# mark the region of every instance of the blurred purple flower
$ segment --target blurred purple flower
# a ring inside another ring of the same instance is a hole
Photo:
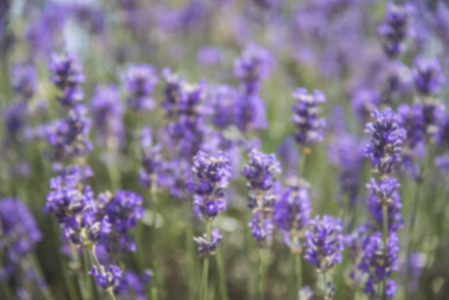
[[[129,94],[127,101],[128,106],[134,111],[147,110],[151,110],[155,108],[156,104],[154,99],[152,96],[155,86],[158,84],[159,80],[157,76],[157,72],[155,67],[151,65],[143,64],[138,64],[129,66],[124,77],[124,83],[125,87]]]

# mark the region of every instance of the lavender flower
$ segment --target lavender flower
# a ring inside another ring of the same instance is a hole
[[[387,9],[385,15],[385,21],[378,28],[378,33],[382,36],[383,40],[383,44],[384,50],[387,56],[393,58],[399,55],[403,50],[403,42],[409,32],[409,24],[410,16],[414,10],[413,6],[409,5],[399,5],[392,3],[387,3]]]
[[[198,249],[199,252],[201,256],[206,256],[213,255],[219,244],[222,238],[222,236],[219,231],[218,229],[213,229],[211,232],[211,236],[208,240],[206,234],[201,237],[195,237],[194,240],[197,245]]]
[[[35,244],[41,240],[42,236],[38,228],[33,216],[29,210],[20,200],[13,198],[5,198],[0,201],[0,252],[4,254],[7,262],[13,264],[20,263],[21,258],[22,258],[33,250]]]
[[[153,143],[152,132],[151,127],[145,126],[141,129],[141,133],[140,137],[141,141],[140,143],[141,147],[141,167],[139,171],[139,183],[148,190],[151,190],[153,186],[156,188],[160,186],[165,186],[169,185],[169,180],[167,176],[164,172],[167,168],[166,163],[162,158],[161,152],[162,146],[158,144],[154,145]]]
[[[308,93],[307,89],[303,88],[297,88],[293,94],[293,96],[298,102],[292,105],[293,114],[292,121],[299,131],[295,135],[297,143],[298,143],[302,146],[309,146],[323,140],[323,128],[325,127],[326,123],[324,118],[319,118],[319,114],[321,110],[318,105],[325,102],[326,100],[324,93],[320,91],[316,90],[311,94]]]
[[[14,65],[11,71],[11,84],[13,88],[15,93],[19,96],[21,100],[26,101],[30,101],[33,97],[35,93],[37,88],[37,84],[36,80],[37,74],[35,67],[31,65],[25,64],[20,65]]]
[[[403,165],[415,180],[419,180],[420,171],[416,162],[424,157],[425,153],[425,121],[422,108],[420,104],[414,104],[410,106],[406,104],[401,104],[397,109],[400,120],[400,126],[404,128],[407,133],[405,141],[404,139],[403,156]]]
[[[270,190],[273,186],[273,174],[281,172],[280,165],[276,158],[274,154],[269,155],[262,153],[255,149],[253,149],[249,154],[250,162],[249,160],[249,165],[245,165],[242,174],[246,177],[247,181],[247,187],[251,190],[258,191],[266,191]]]
[[[439,131],[443,129],[439,127],[441,126],[443,122],[445,106],[440,100],[432,98],[433,97],[428,97],[420,103],[422,109],[422,113],[424,117],[424,122],[426,137],[429,141],[434,142],[439,139],[441,135]]]
[[[337,200],[341,200],[342,195],[346,196],[348,200],[348,205],[352,206],[356,204],[358,192],[359,192],[359,174],[362,167],[363,157],[363,142],[357,141],[355,137],[345,132],[340,132],[334,137],[329,142],[327,149],[328,156],[331,164],[338,169],[338,178],[340,191]]]
[[[120,100],[120,97],[118,89],[115,85],[110,85],[108,86],[97,86],[91,101],[91,108],[93,115],[93,119],[97,133],[97,141],[104,147],[111,149],[116,149],[120,148],[124,141],[124,127],[122,118],[123,114],[123,106]]]
[[[368,185],[369,193],[367,200],[368,210],[377,224],[377,229],[381,231],[383,224],[383,213],[382,209],[383,205],[387,205],[388,231],[396,231],[404,226],[404,223],[400,211],[402,206],[399,193],[397,190],[400,186],[396,179],[392,177],[388,177],[377,182],[373,179],[371,179]]]
[[[295,231],[300,231],[304,229],[310,220],[311,207],[308,188],[299,183],[286,188],[283,192],[280,198],[276,203],[274,207],[273,220],[281,230],[288,232]]]
[[[399,116],[389,109],[380,112],[376,110],[373,113],[374,122],[366,124],[365,131],[371,133],[372,135],[371,139],[365,150],[365,156],[368,157],[376,172],[383,176],[390,174],[393,170],[395,164],[401,160],[402,144],[406,137],[406,132],[399,124]]]
[[[234,111],[236,110],[234,109],[237,99],[237,91],[232,87],[225,85],[220,85],[215,87],[212,91],[212,95],[214,110],[212,117],[212,121],[214,125],[218,128],[223,129],[233,124],[235,120]]]
[[[136,251],[136,246],[134,240],[130,238],[129,231],[134,228],[138,219],[142,219],[144,210],[142,206],[143,204],[143,199],[141,196],[129,191],[124,191],[118,190],[113,196],[107,193],[103,194],[98,197],[99,202],[104,211],[104,215],[107,216],[113,231],[100,242],[105,246],[108,253],[114,255],[130,251]]]
[[[188,190],[194,192],[194,204],[198,206],[203,218],[207,221],[212,221],[217,216],[218,212],[225,209],[226,205],[225,201],[220,198],[223,196],[223,189],[227,187],[230,174],[230,167],[228,158],[222,154],[218,154],[218,156],[212,156],[200,151],[194,158],[193,162],[192,171],[195,175],[197,180],[197,184],[192,180],[188,180],[186,183]]]
[[[51,73],[50,81],[53,82],[58,89],[63,92],[63,95],[57,97],[57,98],[63,106],[71,108],[77,103],[83,100],[84,95],[80,85],[85,79],[83,72],[81,63],[79,61],[77,56],[69,53],[61,54],[53,53],[48,67]]]
[[[397,252],[399,251],[397,233],[390,233],[387,244],[386,256],[384,258],[384,247],[380,232],[376,232],[370,236],[363,245],[364,254],[358,268],[364,273],[368,274],[368,279],[365,285],[364,292],[374,296],[382,296],[376,294],[375,284],[380,284],[383,280],[391,275],[393,271],[397,271],[399,269]],[[396,290],[396,286],[395,282],[391,280],[386,280],[386,297],[394,297]]]
[[[305,245],[307,248],[304,258],[308,260],[311,264],[315,266],[319,272],[324,273],[331,269],[336,263],[341,263],[342,259],[341,253],[344,247],[343,240],[341,222],[339,219],[335,219],[325,214],[320,221],[320,216],[316,216],[315,219],[311,221],[311,226],[305,235]]]
[[[77,108],[70,111],[68,118],[62,120],[58,120],[53,124],[47,128],[47,140],[53,151],[50,157],[53,161],[60,162],[60,161],[83,157],[92,150],[92,145],[88,138],[88,133],[91,125],[90,120],[84,117],[85,111],[83,106],[78,106]]]
[[[274,182],[273,175],[281,171],[279,162],[276,159],[274,154],[267,155],[262,153],[255,149],[253,149],[249,154],[250,160],[248,165],[245,165],[242,174],[247,178],[247,187],[251,192],[248,197],[248,207],[253,209],[253,220],[248,224],[251,229],[252,235],[261,246],[271,244],[272,232],[273,227],[272,222],[272,211],[276,198],[271,192]]]
[[[234,75],[242,81],[241,86],[244,95],[251,95],[255,94],[259,91],[260,87],[261,81],[266,79],[268,77],[271,66],[271,55],[267,49],[260,48],[253,44],[250,44],[243,52],[241,56],[234,61]]]
[[[152,110],[155,106],[155,101],[152,96],[154,88],[159,82],[156,71],[155,67],[151,65],[141,64],[129,66],[124,79],[125,86],[130,95],[127,101],[129,107],[135,111],[146,110]]]
[[[285,175],[284,175],[287,179],[296,177],[297,169],[298,164],[300,159],[299,154],[295,146],[296,146],[294,138],[292,136],[288,136],[280,144],[277,149],[277,153],[283,170],[285,170]]]
[[[438,93],[440,90],[440,86],[444,80],[444,75],[440,64],[438,60],[434,59],[424,59],[420,57],[415,60],[415,66],[413,70],[413,78],[415,87],[420,94],[427,96]]]
[[[27,104],[21,101],[16,101],[9,104],[2,112],[4,125],[6,129],[9,136],[14,139],[18,139],[20,133],[24,127],[25,123],[27,108]]]
[[[444,173],[448,173],[449,171],[449,155],[447,152],[446,154],[441,156],[437,156],[434,161],[435,165],[438,169]]]
[[[75,177],[68,176],[64,178],[58,177],[51,179],[50,184],[51,190],[47,196],[47,201],[42,211],[53,214],[56,218],[62,229],[63,239],[69,239],[74,244],[81,247],[86,245],[87,241],[86,230],[96,222],[96,206],[93,193],[88,185],[83,189],[78,188],[78,183]],[[107,230],[103,234],[109,233],[108,226],[99,228]]]
[[[107,291],[115,294],[119,293],[123,285],[123,271],[118,266],[114,265],[110,265],[106,267],[101,265],[99,270],[96,266],[93,266],[89,274],[94,277],[98,287],[100,287]]]
[[[365,123],[369,122],[371,116],[373,111],[378,105],[380,101],[379,96],[374,90],[368,89],[362,89],[355,92],[351,100],[352,106],[360,122]]]

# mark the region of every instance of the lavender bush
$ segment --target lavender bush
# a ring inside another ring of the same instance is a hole
[[[0,105],[1,109],[0,144],[0,299],[137,300],[188,299],[192,300],[267,299],[447,299],[449,294],[448,228],[449,144],[448,85],[449,53],[449,5],[443,1],[307,0],[303,1],[183,0],[154,1],[132,0],[102,1],[13,1],[0,2]]]

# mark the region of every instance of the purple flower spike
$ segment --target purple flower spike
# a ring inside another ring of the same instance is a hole
[[[79,61],[77,56],[69,53],[61,54],[53,53],[48,67],[51,73],[50,81],[54,83],[57,88],[63,92],[63,96],[58,96],[57,98],[63,106],[71,108],[77,103],[83,100],[84,96],[82,89],[81,90],[80,85],[85,79],[81,63]]]
[[[245,165],[242,173],[246,178],[248,182],[247,187],[251,190],[257,190],[266,191],[271,189],[273,185],[274,181],[272,177],[276,173],[280,173],[281,171],[280,165],[276,158],[275,154],[266,154],[262,153],[255,149],[253,149],[249,154],[250,162],[249,160],[249,165]]]
[[[135,111],[144,110],[151,110],[155,107],[156,103],[152,96],[154,87],[158,84],[159,80],[157,76],[157,72],[155,67],[151,65],[141,64],[137,64],[129,67],[125,75],[124,82],[126,89],[130,94],[127,100],[128,106]]]
[[[198,249],[199,252],[201,256],[206,256],[213,255],[219,244],[222,238],[222,236],[219,231],[218,229],[213,229],[211,233],[211,237],[208,239],[206,235],[206,234],[200,237],[195,237],[194,240],[197,245]]]
[[[309,196],[309,192],[307,188],[298,184],[284,190],[279,201],[275,204],[273,216],[274,221],[280,229],[287,232],[296,231],[300,231],[304,229],[310,220],[311,206]]]
[[[200,151],[194,158],[192,170],[196,177],[197,181],[189,180],[186,183],[189,190],[194,192],[194,204],[198,206],[203,218],[207,221],[212,221],[217,216],[218,212],[226,208],[226,204],[221,198],[223,195],[223,189],[227,187],[230,174],[230,163],[228,158],[222,154],[218,154],[217,156],[212,156]]]
[[[365,150],[365,156],[368,157],[376,172],[382,176],[386,176],[392,172],[394,167],[397,162],[401,161],[402,144],[406,137],[406,131],[399,125],[400,119],[392,110],[388,109],[381,112],[375,110],[373,113],[374,122],[366,124],[366,132],[371,133],[372,136]]]
[[[272,64],[272,60],[270,52],[266,49],[260,48],[255,45],[251,44],[244,51],[241,56],[234,61],[234,76],[242,80],[241,87],[244,94],[249,95],[256,94],[259,90],[261,81],[266,79],[268,77]]]
[[[37,87],[36,76],[37,78],[37,72],[34,66],[25,64],[21,65],[15,65],[11,70],[11,84],[13,88],[15,93],[20,96],[21,100],[28,101],[32,99],[36,91]]]
[[[377,224],[377,229],[381,231],[383,224],[383,215],[382,206],[387,204],[388,227],[389,231],[396,231],[404,226],[404,223],[400,212],[402,207],[398,190],[400,186],[396,179],[392,177],[388,177],[378,182],[373,179],[371,179],[368,185],[369,193],[367,200],[368,210],[373,217]]]
[[[380,101],[380,97],[374,90],[366,89],[361,89],[356,92],[353,96],[351,102],[353,108],[359,120],[363,123],[369,122],[371,116],[373,111],[378,105]]]
[[[253,218],[248,225],[250,227],[252,236],[256,241],[259,245],[270,245],[272,241],[273,235],[274,226],[272,220],[270,219],[264,219],[263,222],[263,228],[260,227],[262,223],[260,219],[260,213],[257,212],[253,214]]]
[[[113,292],[115,294],[119,293],[120,289],[123,284],[123,280],[124,280],[122,271],[119,267],[115,265],[111,265],[106,267],[101,265],[99,271],[96,266],[93,266],[89,274],[93,276],[98,286],[105,290]]]
[[[95,128],[97,131],[97,141],[104,147],[114,149],[120,148],[124,141],[124,127],[122,117],[124,111],[117,86],[113,85],[107,86],[97,86],[91,101],[91,106]]]
[[[319,216],[316,216],[314,220],[311,221],[311,226],[305,235],[305,245],[307,248],[304,258],[317,268],[318,271],[324,273],[331,269],[334,265],[342,262],[342,252],[344,247],[343,240],[341,223],[339,219],[335,219],[324,214],[321,221]]]
[[[20,259],[25,255],[32,251],[36,243],[40,241],[42,236],[38,228],[33,216],[27,207],[20,200],[13,198],[5,198],[0,201],[0,231],[2,234],[2,238],[0,238],[0,247],[3,254],[5,254],[6,261],[13,264],[20,263]]]
[[[392,3],[387,3],[387,9],[385,15],[385,20],[378,28],[378,32],[383,39],[383,45],[384,51],[386,55],[392,58],[397,57],[403,50],[403,42],[409,33],[409,22],[411,14],[414,12],[414,7],[410,5],[400,5]]]
[[[293,97],[298,101],[291,106],[294,113],[292,117],[292,121],[299,131],[295,135],[297,143],[302,146],[309,146],[323,140],[323,130],[326,124],[325,119],[319,117],[320,110],[319,104],[324,103],[326,98],[323,92],[316,90],[311,94],[308,93],[307,89],[303,88],[297,88],[293,94]]]
[[[391,275],[393,271],[398,271],[399,267],[398,260],[398,253],[399,249],[398,244],[398,238],[395,232],[389,234],[386,255],[386,259],[384,259],[384,246],[382,240],[382,235],[380,232],[376,232],[367,238],[363,245],[362,245],[364,253],[361,261],[358,267],[362,272],[368,274],[368,279],[366,282],[364,289],[365,293],[375,296],[381,296],[376,294],[376,290],[375,286]],[[387,297],[393,297],[396,291],[395,282],[391,280],[387,280],[387,285],[386,289]]]
[[[440,64],[437,59],[424,59],[420,57],[416,59],[414,68],[412,73],[415,86],[418,92],[423,95],[427,96],[438,93],[441,85],[444,81],[444,75]]]

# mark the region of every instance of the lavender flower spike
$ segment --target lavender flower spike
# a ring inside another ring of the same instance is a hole
[[[441,65],[437,59],[425,59],[418,57],[415,61],[415,66],[412,73],[413,78],[415,87],[420,94],[427,96],[438,93],[440,91],[440,87],[444,80],[444,76]]]
[[[151,65],[141,64],[137,64],[129,67],[125,76],[124,80],[125,86],[127,90],[130,94],[127,100],[127,102],[130,108],[136,111],[143,110],[152,110],[155,106],[155,101],[152,96],[153,91],[155,86],[158,84],[159,80],[157,76],[157,72],[155,67]]]
[[[93,266],[89,274],[93,276],[98,286],[111,293],[115,294],[119,293],[120,289],[123,284],[123,280],[124,280],[122,271],[119,267],[115,265],[111,265],[107,267],[100,265],[99,268],[97,266]]]
[[[305,235],[305,245],[307,248],[304,258],[317,268],[317,271],[321,273],[325,273],[329,270],[336,264],[342,261],[342,252],[344,247],[343,242],[342,229],[340,220],[324,215],[320,221],[320,216],[316,216],[314,220],[311,221],[311,226]]]
[[[311,94],[308,93],[307,89],[303,88],[297,88],[293,94],[293,98],[295,98],[298,102],[292,105],[292,109],[294,113],[292,117],[292,121],[299,131],[295,135],[297,143],[301,146],[309,146],[315,143],[322,141],[324,135],[323,130],[326,124],[325,119],[319,117],[320,110],[319,104],[324,103],[326,98],[323,92],[316,90]]]
[[[63,96],[58,96],[57,98],[63,106],[71,108],[77,103],[83,100],[84,96],[83,92],[80,87],[80,85],[85,79],[83,72],[82,66],[76,55],[68,53],[63,54],[53,53],[48,67],[51,73],[50,81],[54,83],[57,88],[63,92]]]
[[[201,256],[206,256],[213,255],[219,244],[222,238],[222,236],[219,231],[218,229],[213,229],[211,232],[211,236],[209,240],[206,235],[206,234],[200,237],[195,237],[194,240],[197,245],[198,249],[199,252]]]
[[[209,155],[201,151],[194,157],[192,170],[196,177],[196,182],[192,180],[188,180],[186,184],[189,190],[194,192],[194,204],[198,206],[203,218],[207,221],[212,221],[217,216],[218,212],[225,209],[226,205],[225,201],[220,198],[223,196],[223,189],[227,187],[230,174],[230,163],[228,158],[224,154],[219,154],[216,156]]]
[[[364,292],[374,296],[382,296],[376,294],[376,290],[375,285],[381,284],[383,280],[390,276],[393,271],[398,271],[399,267],[398,260],[398,253],[399,249],[398,244],[398,238],[395,232],[391,233],[390,232],[387,244],[386,257],[384,257],[384,244],[383,244],[380,232],[376,232],[368,238],[362,245],[364,252],[362,259],[358,267],[364,273],[368,274],[368,279],[365,285]],[[387,297],[394,297],[396,290],[396,283],[392,280],[387,280],[386,283],[385,292]]]
[[[28,101],[32,99],[36,91],[37,87],[36,76],[37,78],[37,72],[34,66],[25,64],[21,65],[15,65],[11,70],[11,83],[15,93],[20,96],[20,99],[24,101]]]
[[[366,124],[366,128],[365,131],[372,134],[370,141],[365,150],[365,154],[369,159],[374,168],[374,170],[382,176],[387,176],[392,172],[394,167],[397,162],[401,161],[402,144],[406,137],[406,131],[399,125],[400,120],[397,114],[390,109],[387,109],[381,112],[375,110],[372,115],[375,122]]]

